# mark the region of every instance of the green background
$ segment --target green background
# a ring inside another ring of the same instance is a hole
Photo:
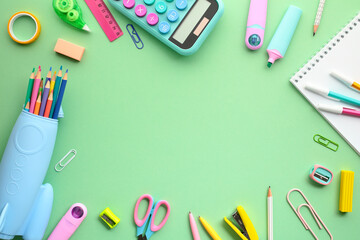
[[[45,181],[52,184],[55,193],[53,209],[45,237],[49,235],[57,223],[73,203],[82,202],[88,207],[88,215],[72,239],[136,239],[133,212],[137,197],[148,192],[157,200],[167,199],[172,207],[170,217],[164,228],[150,239],[191,239],[188,211],[204,217],[216,230],[223,239],[238,239],[224,224],[223,217],[231,214],[241,204],[250,216],[261,239],[266,239],[267,231],[266,198],[267,188],[271,185],[274,197],[274,239],[312,239],[286,202],[286,192],[295,187],[303,190],[336,239],[358,239],[360,216],[358,188],[359,157],[289,82],[290,77],[318,50],[352,18],[360,8],[359,0],[333,1],[326,2],[321,24],[316,37],[311,36],[318,0],[269,0],[264,46],[256,52],[249,51],[244,43],[249,0],[224,0],[225,8],[224,15],[198,52],[190,57],[180,56],[139,27],[135,26],[145,45],[143,50],[136,49],[125,28],[129,20],[109,7],[124,33],[122,37],[110,43],[83,0],[79,1],[85,20],[93,32],[89,33],[72,28],[55,15],[50,1],[37,0],[29,1],[5,1],[0,9],[1,34],[0,95],[0,148],[2,153],[21,108],[32,68],[38,65],[43,66],[43,77],[51,65],[57,70],[61,65],[69,70],[69,78],[63,105],[65,118],[60,120],[56,145]],[[276,62],[271,69],[266,68],[267,59],[266,48],[283,15],[291,3],[303,9],[303,14],[285,58]],[[41,20],[42,31],[38,41],[24,47],[12,41],[6,31],[7,20],[17,11],[30,11]],[[340,169],[355,170],[354,204],[352,213],[340,214],[338,210]],[[53,49],[58,37],[86,47],[82,62],[77,62],[55,53]],[[309,169],[316,163],[324,165],[334,171],[335,179],[331,185],[322,187],[312,182],[308,176]],[[97,215],[108,206],[122,219],[116,228],[108,230]],[[317,132],[340,144],[339,150],[335,153],[315,143],[312,138]],[[79,153],[61,174],[54,171],[54,166],[72,147]],[[302,210],[320,239],[328,239],[325,232],[319,230],[306,209]],[[201,239],[210,238],[197,220]],[[294,203],[300,203],[300,198],[293,196]]]

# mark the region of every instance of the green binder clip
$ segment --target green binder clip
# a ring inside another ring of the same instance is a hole
[[[314,134],[313,140],[323,146],[335,152],[338,150],[339,145],[336,143],[318,134],[316,134],[315,136]]]
[[[75,27],[86,31],[90,31],[89,27],[86,24],[82,17],[82,12],[76,0],[53,0],[53,7],[57,15],[65,22]]]

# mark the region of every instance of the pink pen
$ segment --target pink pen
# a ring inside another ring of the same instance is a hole
[[[256,50],[260,48],[262,46],[263,42],[266,22],[267,10],[267,6],[268,0],[251,0],[249,10],[248,17],[246,34],[245,41],[247,47],[252,50]]]
[[[80,203],[74,203],[70,208],[57,225],[49,237],[48,240],[65,240],[69,239],[82,222],[86,216],[87,214],[87,210],[86,206]]]
[[[195,240],[200,240],[199,232],[198,231],[195,220],[191,212],[189,212],[190,227],[191,227],[193,238]]]
[[[318,104],[317,109],[319,109],[319,110],[333,113],[337,114],[348,115],[359,117],[360,117],[360,111],[353,109],[340,106],[336,105],[330,105],[322,104]]]

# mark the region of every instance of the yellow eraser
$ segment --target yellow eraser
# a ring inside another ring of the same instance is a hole
[[[99,215],[102,220],[111,228],[114,228],[120,221],[120,219],[108,208],[107,208]]]
[[[348,171],[342,170],[341,173],[340,193],[339,206],[339,211],[344,212],[352,212],[352,201],[353,197],[354,177],[354,172],[352,171]]]
[[[74,59],[78,61],[80,61],[82,57],[85,50],[85,48],[83,47],[64,40],[59,38],[55,46],[54,51],[58,53],[69,57]]]

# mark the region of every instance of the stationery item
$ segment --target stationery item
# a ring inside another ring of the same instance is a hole
[[[28,87],[27,89],[27,93],[25,99],[24,110],[25,108],[25,107],[27,104],[29,99],[30,99],[33,87],[34,81],[35,76],[34,75],[35,68],[33,68],[33,70],[29,79]]]
[[[43,77],[40,82],[39,91],[38,95],[41,97],[39,98],[41,98],[43,91]]]
[[[24,109],[25,111],[29,112],[29,109],[30,103],[28,100],[27,102]]]
[[[39,94],[37,100],[35,104],[34,113],[35,115],[39,115],[40,108],[41,104],[41,91],[39,91]]]
[[[52,118],[55,119],[57,119],[59,114],[59,112],[61,105],[65,89],[67,82],[67,76],[68,70],[66,70],[66,73],[65,73],[61,83],[60,89],[57,97],[55,106],[54,111]]]
[[[111,208],[106,208],[105,210],[101,212],[100,217],[111,229],[115,227],[120,221],[120,219],[109,209]]]
[[[342,82],[346,85],[352,89],[356,91],[360,91],[360,84],[355,81],[347,76],[335,70],[334,70],[329,74],[333,77],[338,80]]]
[[[22,11],[14,14],[9,20],[7,28],[9,34],[13,41],[14,41],[21,44],[29,44],[33,42],[39,37],[41,30],[41,26],[39,21],[36,17],[36,16],[29,12]],[[24,40],[21,40],[16,37],[14,33],[13,28],[14,22],[19,18],[24,16],[26,16],[31,18],[35,23],[35,32],[33,36],[28,39]]]
[[[203,217],[199,216],[199,219],[201,223],[207,232],[211,237],[214,240],[221,240],[220,236],[216,233],[216,232],[211,226]]]
[[[360,42],[360,14],[359,14],[351,21],[337,34],[317,53],[292,77],[290,81],[309,102],[315,107],[319,104],[334,104],[331,100],[314,93],[305,89],[307,83],[320,86],[325,86],[329,89],[333,89],[351,98],[360,99],[359,94],[351,90],[343,84],[333,79],[328,73],[334,69],[341,69],[341,71],[346,73],[350,76],[360,76],[360,69],[358,65],[360,61],[360,55],[354,53],[360,52],[360,45],[355,43]],[[357,118],[346,117],[322,111],[318,111],[356,152],[360,155],[360,139],[358,133],[360,129]],[[347,104],[343,104],[348,108]]]
[[[307,83],[305,86],[305,89],[313,92],[320,95],[331,98],[336,100],[345,102],[356,106],[360,106],[360,100],[343,95],[339,93],[335,92],[323,87],[315,85],[311,83]]]
[[[36,102],[38,95],[39,88],[41,79],[41,68],[39,65],[39,69],[37,73],[34,81],[32,93],[31,97],[30,106],[29,112],[32,113],[34,112]]]
[[[316,164],[310,169],[310,173],[309,175],[311,179],[318,183],[322,185],[328,185],[332,182],[333,178],[333,173],[328,169],[320,165]]]
[[[54,51],[58,53],[79,61],[81,61],[81,59],[84,53],[85,49],[84,47],[77,45],[59,38],[55,46]]]
[[[44,113],[44,117],[49,118],[51,108],[53,100],[53,92],[50,92],[49,98],[47,100],[45,109]]]
[[[319,3],[316,15],[314,24],[313,29],[313,35],[314,37],[318,29],[321,19],[322,15],[325,2],[325,0],[320,0]]]
[[[57,225],[49,237],[48,240],[66,240],[70,238],[83,221],[84,219],[87,215],[87,209],[85,205],[81,203],[74,203],[62,218]]]
[[[316,134],[313,136],[313,140],[323,146],[335,152],[338,150],[339,146],[338,144],[318,134]]]
[[[189,55],[195,53],[200,47],[223,14],[224,8],[222,0],[186,0],[164,1],[149,1],[147,0],[143,3],[139,1],[129,0],[124,1],[112,0],[108,0],[109,3],[124,15],[172,49],[182,55]]]
[[[111,42],[123,35],[123,33],[121,29],[117,23],[115,19],[107,7],[103,0],[85,0],[86,3],[96,19],[109,40]]]
[[[200,237],[196,223],[192,213],[190,211],[189,213],[189,217],[190,225],[192,233],[193,239],[196,240],[200,240]]]
[[[273,198],[270,186],[269,185],[267,200],[268,219],[268,240],[273,240]]]
[[[52,118],[53,116],[54,108],[55,110],[56,100],[58,95],[61,82],[62,76],[62,66],[60,66],[60,69],[56,78],[53,92],[53,102],[51,108],[49,117]]]
[[[337,114],[348,115],[353,116],[360,117],[360,111],[350,108],[348,108],[336,105],[318,104],[316,108],[319,110],[328,112]]]
[[[135,206],[134,215],[134,219],[135,223],[137,226],[137,233],[136,235],[138,240],[148,240],[153,234],[161,229],[165,224],[169,216],[170,212],[170,206],[168,202],[164,200],[161,200],[155,203],[154,204],[154,200],[152,196],[148,194],[143,194],[137,201]],[[149,203],[146,213],[143,219],[140,220],[138,216],[138,210],[140,203],[143,199],[148,199]],[[166,214],[162,221],[159,225],[155,225],[154,221],[158,210],[161,205],[164,205],[167,209]]]
[[[352,212],[353,189],[354,185],[354,172],[352,171],[341,170],[341,175],[340,190],[339,207],[339,211],[344,212]]]
[[[63,170],[75,157],[77,153],[75,149],[71,149],[55,166],[55,171],[59,172]],[[70,154],[74,154],[67,160],[66,160]]]
[[[50,67],[50,69],[46,77],[45,86],[47,82],[51,80],[51,75],[52,67]]]
[[[257,240],[259,239],[256,231],[249,217],[242,206],[238,206],[237,209],[232,215],[234,221],[231,221],[224,217],[225,222],[229,225],[236,234],[243,240]]]
[[[53,0],[53,7],[57,15],[65,22],[79,29],[81,29],[86,31],[90,31],[89,27],[86,24],[82,17],[82,13],[81,9],[76,1],[77,0]]]
[[[50,81],[50,91],[51,93],[54,89],[55,83],[56,74],[56,71],[55,70],[52,78]]]
[[[40,110],[39,114],[40,116],[44,116],[45,107],[46,105],[49,94],[50,86],[50,81],[47,81],[46,86],[45,86],[41,102]]]
[[[129,34],[135,45],[139,50],[143,48],[144,46],[144,45],[140,37],[132,24],[127,24],[126,28]]]
[[[281,21],[272,39],[271,40],[267,50],[269,56],[268,65],[269,69],[276,60],[284,57],[296,29],[299,21],[303,11],[299,8],[291,5],[288,9]]]
[[[302,207],[306,207],[309,209],[317,223],[320,229],[322,229],[323,226],[330,237],[331,240],[333,239],[333,237],[329,230],[324,223],[318,214],[308,200],[300,189],[298,189],[294,188],[289,191],[287,195],[287,200],[290,206],[293,210],[302,223],[306,230],[309,230],[315,239],[319,239],[317,237],[311,228],[301,214],[300,210],[301,210]],[[299,192],[305,201],[306,203],[300,204],[296,210],[289,198],[290,194],[295,191]]]
[[[251,0],[249,10],[247,23],[247,27],[245,41],[247,47],[252,50],[256,50],[260,48],[262,46],[264,38],[265,27],[266,23],[267,9],[268,0]]]

